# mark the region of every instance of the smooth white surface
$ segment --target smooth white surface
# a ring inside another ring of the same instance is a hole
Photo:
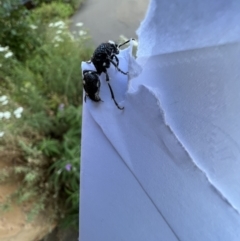
[[[85,241],[113,240],[154,241],[162,240],[171,241],[179,240],[184,241],[240,241],[240,123],[240,47],[240,43],[220,45],[217,37],[221,28],[216,29],[216,33],[209,31],[209,35],[201,37],[195,32],[195,28],[189,28],[189,44],[184,42],[184,33],[176,40],[171,32],[172,38],[168,40],[170,45],[172,40],[171,54],[160,54],[163,48],[153,50],[154,42],[149,41],[153,36],[160,41],[162,35],[160,13],[151,10],[165,7],[166,14],[161,17],[167,19],[170,6],[182,5],[177,1],[152,1],[147,16],[139,31],[140,41],[138,62],[143,70],[131,62],[130,48],[121,52],[119,56],[121,69],[130,71],[130,77],[137,76],[128,82],[128,77],[116,71],[113,67],[109,70],[112,85],[117,102],[126,108],[122,111],[117,109],[111,98],[104,74],[101,77],[101,87],[100,96],[104,102],[94,103],[88,99],[83,109],[80,223],[80,240]],[[230,1],[224,5],[223,1],[202,1],[197,6],[185,0],[187,8],[182,12],[175,11],[175,19],[180,19],[189,26],[195,26],[189,16],[199,13],[203,18],[202,31],[205,26],[214,26],[211,21],[218,11],[222,13],[219,24],[225,19],[232,16],[224,42],[232,43],[239,22],[235,22],[240,13],[240,6],[237,1]],[[82,69],[95,68],[83,62]],[[173,29],[177,26],[170,23],[165,31]],[[180,51],[179,46],[186,49],[199,48],[194,50]],[[206,14],[201,15],[208,6],[211,11]],[[152,23],[159,31],[151,32]],[[197,44],[191,40],[196,35]],[[145,34],[144,28],[148,28],[149,34]],[[219,11],[223,6],[226,11]]]

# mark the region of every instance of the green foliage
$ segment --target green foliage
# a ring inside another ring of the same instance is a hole
[[[73,226],[78,227],[78,219],[80,168],[81,111],[82,95],[80,62],[89,58],[92,51],[88,46],[89,38],[86,34],[75,40],[68,31],[66,24],[62,20],[47,25],[43,23],[36,26],[35,33],[42,40],[42,44],[36,47],[24,61],[19,61],[14,55],[8,58],[4,57],[8,50],[0,53],[0,62],[2,66],[0,70],[0,95],[5,94],[9,96],[19,105],[24,107],[23,117],[16,121],[12,121],[11,128],[0,140],[5,150],[16,150],[18,157],[14,157],[15,162],[8,170],[4,169],[0,171],[1,182],[14,177],[19,180],[20,186],[9,198],[4,208],[9,207],[14,200],[21,204],[31,202],[27,212],[30,221],[43,210],[49,212],[52,219],[62,217],[64,226]]]
[[[32,9],[31,17],[34,22],[38,22],[40,20],[45,22],[48,23],[55,20],[64,19],[68,18],[71,14],[72,15],[74,10],[71,5],[65,3],[57,2],[53,2],[48,4],[44,3],[39,7],[33,10]]]
[[[8,0],[0,2],[0,44],[3,46],[9,46],[10,48],[20,60],[25,59],[27,55],[29,55],[35,48],[41,44],[35,34],[34,30],[30,27],[31,23],[28,18],[29,12],[25,7],[19,4],[19,0]]]
[[[80,6],[84,3],[84,0],[62,0],[62,2],[64,2],[68,3],[72,6],[74,10],[77,10],[79,7]]]
[[[8,198],[8,205],[1,208],[9,207],[16,199],[19,204],[27,203],[30,201],[35,201],[27,211],[28,220],[32,220],[43,210],[49,210],[52,214],[51,219],[62,216],[67,217],[62,221],[67,226],[71,225],[77,228],[78,224],[79,188],[80,159],[81,113],[81,107],[76,107],[71,105],[62,109],[56,111],[55,118],[51,118],[55,131],[59,130],[57,138],[52,136],[54,133],[50,132],[42,136],[41,140],[33,142],[22,137],[18,133],[18,146],[23,156],[22,162],[15,165],[7,170],[5,169],[1,170],[1,177],[0,181],[3,182],[12,177],[12,175],[22,180],[22,185]],[[30,118],[28,123],[31,124]],[[68,222],[65,220],[71,220]]]
[[[80,134],[81,107],[77,108],[69,105],[69,107],[59,112],[55,121],[56,129],[66,129],[66,130],[61,138],[61,151],[49,170],[51,172],[53,171],[57,173],[57,175],[51,175],[52,179],[51,179],[59,196],[63,192],[66,200],[65,206],[67,213],[66,219],[70,220],[69,219],[69,215],[72,217],[67,226],[71,225],[77,228],[78,226],[79,188],[80,176],[79,178],[80,168],[80,164],[79,160],[80,154]],[[71,130],[69,127],[67,130],[66,126],[71,126]],[[65,185],[59,185],[59,183],[63,184]],[[74,212],[75,216],[72,215]],[[62,221],[65,222],[65,220]]]
[[[9,177],[10,175],[8,170],[6,169],[2,169],[1,171],[0,180],[0,184],[5,182]]]
[[[86,47],[88,37],[83,37],[77,41],[73,40],[72,36],[65,30],[54,26],[45,28],[46,42],[34,52],[32,53],[31,57],[23,63],[22,62],[14,63],[14,71],[10,70],[7,74],[11,79],[11,83],[15,80],[15,88],[13,91],[14,96],[23,103],[38,111],[37,114],[39,115],[41,110],[46,110],[46,108],[52,110],[57,109],[59,104],[71,104],[76,105],[82,102],[82,93],[80,83],[81,72],[80,71],[80,64],[82,60],[88,59],[92,50]],[[45,96],[48,98],[41,98]],[[59,21],[58,23],[63,23]]]
[[[73,14],[83,0],[72,0],[39,1],[33,1],[36,7],[30,11],[20,4],[21,0],[7,0],[3,1],[0,1],[0,46],[8,46],[15,55],[20,61],[25,60],[31,56],[32,52],[44,44],[45,40],[44,37],[38,32],[46,30],[41,26],[43,22],[48,23],[60,19],[66,19]],[[38,27],[39,31],[35,31]]]
[[[85,0],[33,0],[33,2],[34,2],[36,6],[38,6],[44,3],[48,4],[51,3],[56,2],[65,4],[69,4],[72,8],[73,10],[77,10],[79,7],[84,1]]]

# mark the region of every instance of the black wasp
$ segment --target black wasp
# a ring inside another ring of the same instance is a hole
[[[86,93],[85,97],[84,98],[85,102],[87,96],[92,100],[96,102],[102,101],[100,97],[99,96],[100,87],[101,85],[99,77],[101,73],[105,73],[106,77],[106,80],[108,84],[112,99],[117,107],[118,108],[122,110],[125,107],[120,107],[116,101],[114,95],[112,88],[109,82],[109,76],[107,70],[110,66],[112,64],[115,66],[118,71],[125,75],[129,74],[128,73],[123,71],[118,67],[119,63],[119,60],[117,56],[119,52],[120,47],[126,44],[132,40],[127,40],[127,41],[119,45],[112,41],[106,42],[108,43],[103,43],[98,46],[94,52],[91,59],[88,63],[92,62],[96,69],[96,71],[88,70],[84,70],[83,73],[83,86]]]

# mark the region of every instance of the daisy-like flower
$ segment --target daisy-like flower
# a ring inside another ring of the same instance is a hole
[[[2,131],[0,131],[0,137],[3,137],[5,133]]]
[[[62,30],[57,30],[56,33],[58,34],[62,33]]]
[[[66,26],[64,22],[62,21],[57,21],[59,22],[51,23],[47,26],[52,27],[57,27],[61,29],[67,28],[66,27]]]
[[[22,114],[23,110],[23,107],[19,107],[13,112],[16,118],[20,118]]]
[[[4,95],[0,97],[0,102],[3,102],[7,100],[7,96],[5,95]]]
[[[8,58],[12,56],[14,54],[11,52],[12,51],[8,52],[3,56],[6,58]]]
[[[57,21],[59,22],[55,22],[54,25],[56,27],[60,27],[65,26],[65,23],[62,21]]]
[[[66,26],[65,25],[61,25],[57,27],[60,29],[66,29]]]
[[[11,113],[8,111],[4,112],[3,113],[3,118],[8,119],[11,117]]]
[[[8,100],[6,100],[2,102],[2,105],[7,105],[8,104]]]
[[[83,26],[83,23],[82,22],[79,22],[74,26],[81,27]]]
[[[55,36],[53,40],[53,42],[57,41],[58,42],[63,42],[64,40],[58,36]]]
[[[82,30],[80,30],[79,33],[80,36],[86,35],[87,32]]]
[[[36,25],[32,25],[31,23],[30,28],[34,30],[38,28]]]
[[[3,52],[8,50],[10,48],[8,46],[4,47],[3,48],[0,44],[0,52]]]

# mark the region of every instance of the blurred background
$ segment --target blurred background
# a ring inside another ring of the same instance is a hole
[[[70,26],[71,31],[73,32],[78,30],[75,24],[78,22],[83,22],[85,27],[87,28],[95,46],[98,46],[100,43],[108,41],[108,40],[119,41],[119,36],[122,35],[128,38],[137,38],[136,31],[140,24],[146,12],[149,0],[123,0],[119,1],[109,0],[98,1],[94,0],[86,0],[80,9],[71,18],[72,23]]]
[[[148,0],[103,0],[99,1],[87,0],[5,0],[0,2],[0,167],[0,241],[16,240],[21,241],[65,241],[78,239],[80,160],[82,89],[80,63],[89,60],[95,48],[101,43],[109,40],[122,41],[126,38],[136,37],[136,31],[147,10]]]

